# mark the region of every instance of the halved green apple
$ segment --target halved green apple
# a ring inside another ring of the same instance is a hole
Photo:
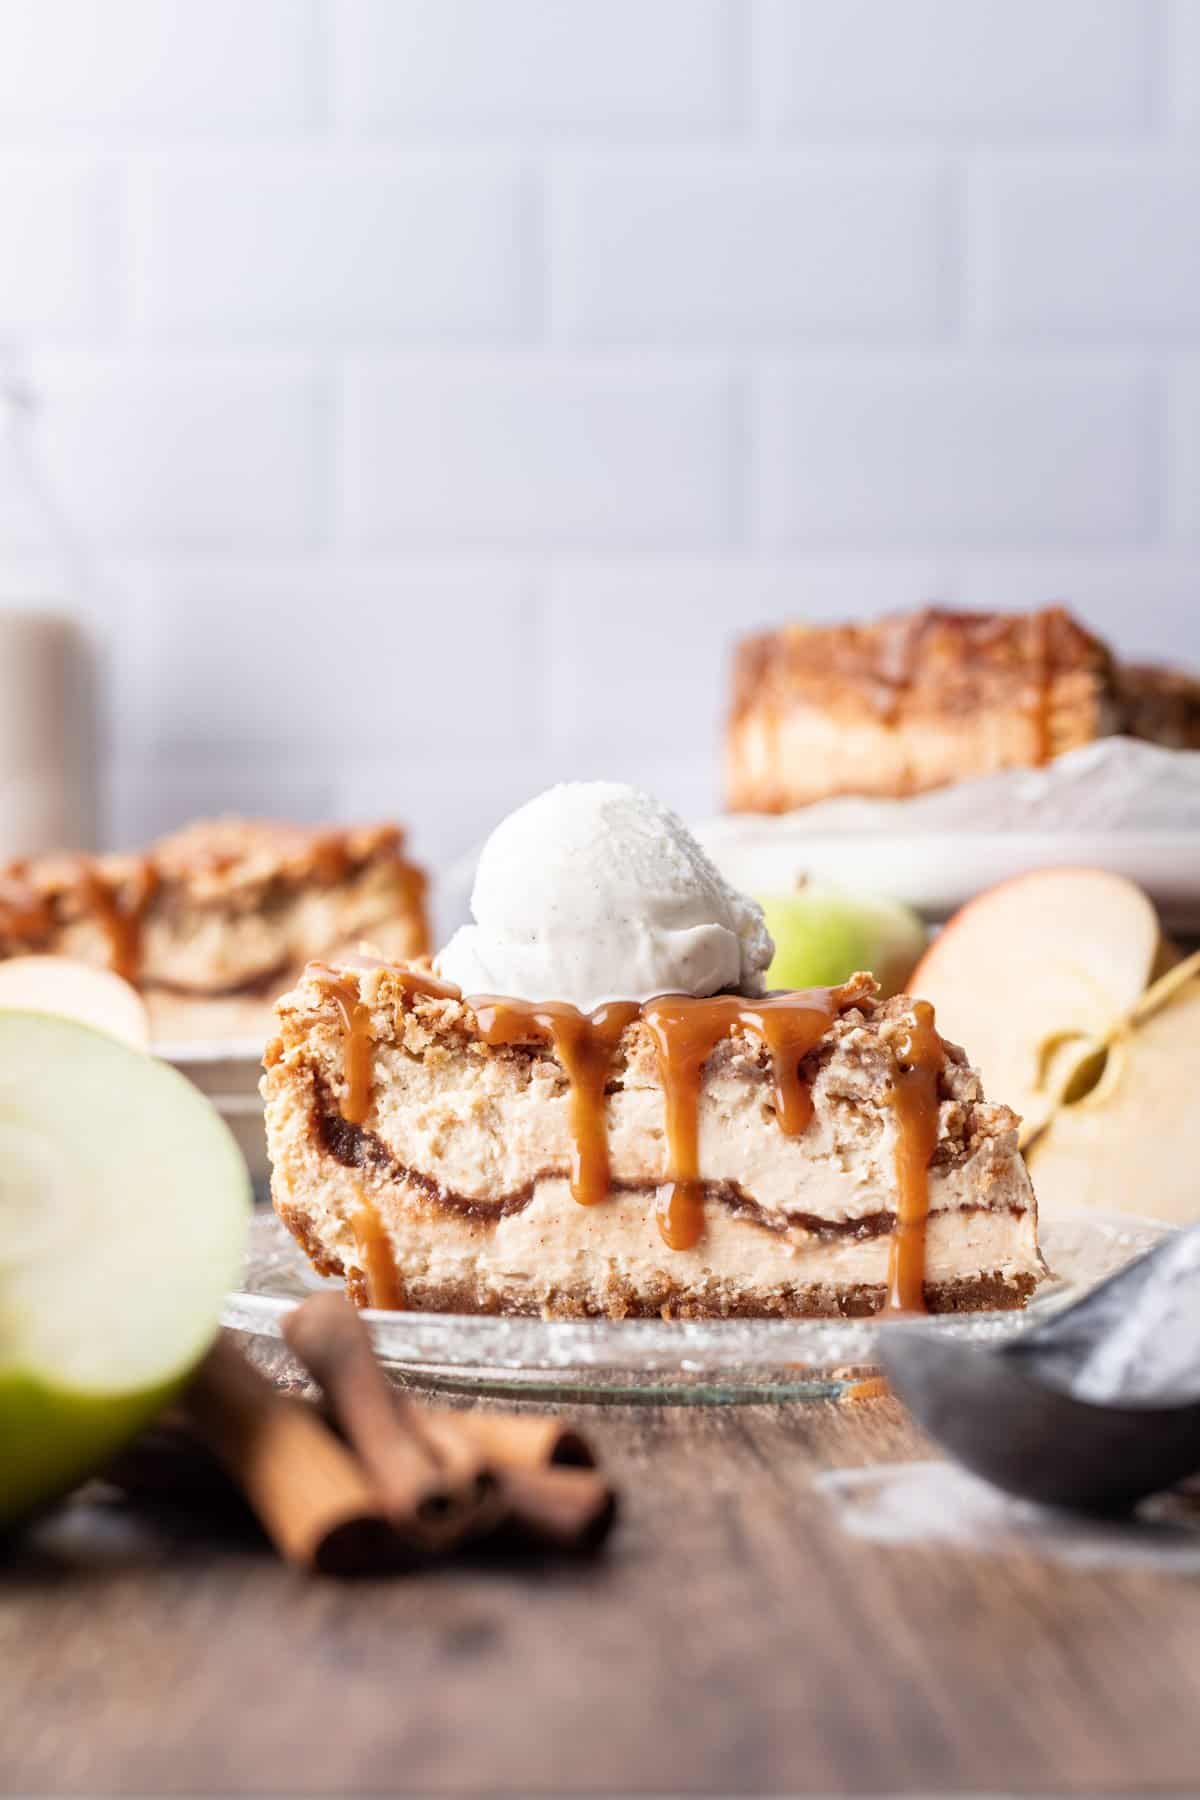
[[[150,1419],[184,1382],[214,1336],[223,1298],[240,1271],[251,1202],[250,1180],[233,1138],[211,1104],[174,1069],[75,1021],[33,1013],[0,1011],[0,1528],[84,1479]]]

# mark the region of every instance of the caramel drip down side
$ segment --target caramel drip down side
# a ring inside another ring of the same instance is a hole
[[[84,864],[81,879],[86,905],[95,913],[107,938],[110,965],[114,972],[127,981],[136,981],[141,971],[143,925],[148,908],[160,884],[158,872],[152,861],[142,858],[130,880],[127,892],[90,865]]]
[[[370,1016],[353,983],[339,978],[331,971],[322,971],[322,986],[337,1009],[340,1024],[343,1074],[346,1090],[341,1105],[342,1114],[349,1124],[362,1125],[369,1114],[373,1084],[373,1050],[370,1034]]]
[[[703,999],[670,996],[650,1001],[640,1010],[654,1042],[665,1097],[668,1158],[666,1178],[659,1190],[656,1211],[660,1233],[668,1247],[678,1250],[693,1248],[703,1233],[703,1189],[699,1163],[699,1105],[704,1065],[719,1043],[738,1025],[761,1040],[771,1057],[778,1122],[786,1135],[797,1135],[807,1127],[812,1115],[811,1095],[800,1073],[800,1062],[828,1031],[839,1010],[836,989],[772,995],[755,1002],[733,994]]]
[[[0,927],[16,942],[29,941],[35,944],[53,930],[53,912],[47,899],[36,890],[29,878],[26,863],[13,863],[0,872]]]
[[[606,1197],[610,1184],[606,1107],[606,1089],[620,1035],[642,1010],[636,1002],[610,1002],[587,1015],[564,1001],[538,1003],[486,996],[469,998],[483,1041],[493,1046],[543,1041],[552,1046],[568,1077],[571,1148],[571,1193],[579,1204],[592,1205]]]
[[[703,1234],[703,1194],[699,1166],[699,1097],[704,1063],[729,1026],[719,1008],[709,1005],[694,1018],[689,1015],[697,1003],[683,998],[668,998],[649,1002],[642,1011],[654,1044],[664,1096],[667,1143],[667,1177],[656,1193],[656,1217],[661,1238],[673,1251],[693,1248]]]
[[[342,1115],[350,1125],[363,1125],[370,1110],[373,1085],[373,1044],[370,1031],[370,1010],[362,1000],[355,982],[328,965],[314,962],[307,971],[317,978],[337,1008],[341,1030],[342,1057],[346,1094],[341,1107]],[[417,970],[396,970],[397,977],[406,995],[412,998],[459,999],[459,989]],[[366,971],[390,966],[376,958],[365,956],[355,964],[345,965],[350,970]]]
[[[466,998],[482,1040],[492,1047],[542,1043],[553,1049],[568,1078],[572,1192],[577,1202],[589,1206],[605,1198],[611,1186],[606,1093],[621,1034],[639,1017],[650,1032],[664,1095],[667,1148],[666,1170],[656,1198],[656,1219],[663,1241],[674,1250],[691,1249],[702,1236],[704,1187],[699,1162],[699,1108],[704,1066],[718,1044],[737,1027],[760,1041],[770,1057],[777,1121],[785,1135],[799,1136],[812,1120],[812,1099],[800,1065],[828,1031],[842,1009],[841,989],[817,989],[749,999],[740,995],[666,996],[643,1003],[613,1001],[586,1014],[566,1002],[534,1002],[482,995]],[[348,1124],[362,1126],[370,1110],[373,1078],[369,1012],[352,977],[319,963],[310,966],[335,1004],[340,1018],[345,1097],[340,1111]],[[411,969],[393,970],[406,996],[461,1000],[458,988]],[[384,966],[365,958],[361,970]]]
[[[1053,728],[1052,709],[1054,670],[1052,634],[1052,614],[1047,610],[1035,615],[1031,622],[1034,640],[1035,679],[1029,695],[1029,712],[1033,741],[1032,759],[1035,766],[1042,767],[1051,761],[1053,752]]]
[[[349,873],[352,861],[344,834],[337,832],[320,833],[314,838],[311,848],[312,865],[315,878],[320,884],[332,886],[343,882]]]
[[[125,980],[135,982],[141,973],[143,930],[146,914],[159,888],[161,879],[152,858],[139,858],[126,875],[113,875],[94,859],[81,854],[59,860],[68,884],[64,893],[69,916],[71,903],[77,904],[81,916],[94,918],[105,938],[110,969]],[[26,864],[16,863],[0,874],[0,923],[17,939],[43,940],[50,937],[58,923],[55,903],[35,890]]]
[[[897,1187],[897,1220],[890,1246],[886,1312],[925,1312],[924,1292],[926,1236],[929,1200],[928,1169],[937,1142],[939,1123],[939,1080],[944,1064],[944,1048],[935,1027],[933,1008],[928,1002],[915,1001],[910,1029],[897,1051],[897,1070],[890,1100],[898,1121],[895,1160]]]
[[[358,1207],[350,1221],[362,1271],[368,1306],[379,1310],[400,1310],[403,1305],[403,1293],[389,1238],[376,1208],[358,1184]]]
[[[736,1022],[764,1043],[771,1059],[777,1118],[785,1136],[798,1136],[806,1129],[813,1116],[812,1092],[800,1072],[800,1064],[828,1032],[841,1010],[837,989],[816,989],[766,997],[762,1002],[742,1003]]]
[[[419,922],[414,945],[410,953],[414,955],[427,955],[434,949],[429,934],[426,905],[428,884],[425,874],[418,868],[401,860],[398,864],[405,901],[415,920]]]

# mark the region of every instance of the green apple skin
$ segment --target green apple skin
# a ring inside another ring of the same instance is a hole
[[[179,1392],[215,1337],[222,1304],[241,1267],[252,1204],[250,1177],[233,1136],[210,1102],[175,1069],[88,1025],[60,1016],[0,1008],[0,1533],[22,1522],[104,1465]]]
[[[3,1448],[4,1470],[0,1490],[0,1532],[23,1521],[34,1512],[64,1496],[90,1474],[98,1470],[155,1417],[183,1386],[186,1376],[139,1395],[83,1395],[58,1389],[22,1371],[0,1374],[0,1444]]]
[[[777,951],[765,977],[769,988],[782,989],[834,986],[862,969],[874,974],[886,996],[901,991],[928,942],[927,931],[917,914],[899,902],[806,885],[791,894],[758,896]]]

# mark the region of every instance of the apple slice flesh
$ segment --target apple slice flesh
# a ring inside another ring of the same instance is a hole
[[[136,988],[112,972],[66,957],[31,955],[0,961],[0,1010],[44,1013],[77,1020],[138,1049],[147,1049],[151,1040],[147,1008]]]
[[[240,1271],[251,1201],[249,1178],[232,1137],[211,1104],[172,1068],[73,1020],[13,1011],[0,1016],[0,1526],[77,1482],[152,1416],[185,1379],[213,1337],[224,1296]]]
[[[912,973],[911,990],[933,1004],[941,1033],[964,1047],[981,1076],[988,1099],[1011,1106],[1035,1131],[1054,1109],[1054,1069],[1079,1062],[1138,1001],[1155,972],[1162,940],[1154,906],[1136,885],[1106,871],[1068,868],[1039,871],[1007,881],[978,897],[951,918]]]
[[[1166,1004],[1113,1042],[1098,1083],[1074,1103],[1058,1107],[1048,1127],[1027,1152],[1040,1210],[1047,1216],[1082,1210],[1136,1213],[1174,1223],[1194,1222],[1200,1215],[1200,1112],[1195,1099],[1200,1090],[1200,980],[1194,980]]]

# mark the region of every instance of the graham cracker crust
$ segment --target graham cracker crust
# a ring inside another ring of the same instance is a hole
[[[556,1294],[540,1306],[477,1287],[474,1283],[446,1284],[405,1297],[405,1310],[415,1312],[538,1317],[555,1320],[578,1320],[587,1318],[689,1320],[714,1319],[821,1319],[870,1317],[883,1309],[887,1290],[881,1285],[860,1284],[844,1289],[792,1287],[770,1294],[731,1291],[715,1296],[671,1280],[654,1284],[654,1293],[621,1291],[618,1283],[605,1309],[589,1306],[569,1294]],[[925,1305],[930,1314],[1020,1310],[1037,1286],[1033,1275],[1007,1279],[995,1271],[977,1279],[924,1285]],[[346,1275],[346,1293],[357,1307],[369,1305],[362,1271],[352,1268]],[[321,1273],[336,1274],[342,1271],[324,1267]]]

